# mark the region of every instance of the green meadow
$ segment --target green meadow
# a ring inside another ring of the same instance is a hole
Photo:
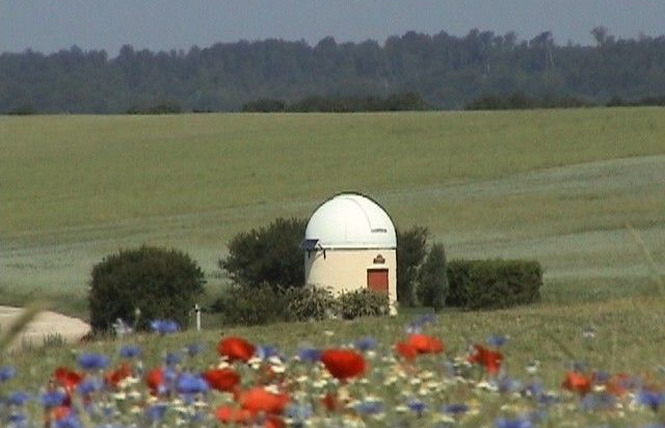
[[[202,333],[192,330],[172,336],[145,334],[67,347],[55,333],[41,344],[25,345],[20,356],[0,352],[0,365],[16,367],[19,375],[3,387],[41,392],[57,367],[77,368],[77,357],[90,352],[111,356],[113,368],[120,363],[119,351],[125,343],[140,345],[146,369],[162,366],[167,352],[181,352],[185,343],[203,344],[204,354],[184,360],[185,370],[204,370],[219,363],[215,347],[221,337],[238,335],[258,344],[275,345],[292,357],[301,347],[335,348],[368,336],[379,341],[366,378],[345,386],[355,405],[372,395],[385,405],[384,420],[346,408],[333,421],[362,420],[371,427],[406,418],[405,426],[432,426],[441,421],[443,405],[461,403],[472,409],[453,426],[519,426],[500,423],[501,418],[537,417],[536,426],[648,426],[665,421],[663,402],[651,408],[639,399],[641,383],[606,407],[599,392],[583,397],[563,391],[562,381],[575,364],[584,372],[629,373],[663,393],[665,230],[665,109],[624,108],[498,112],[455,112],[382,114],[220,114],[161,116],[64,116],[0,117],[0,240],[0,304],[18,305],[37,299],[67,314],[87,318],[86,286],[92,265],[116,250],[146,244],[174,247],[188,252],[206,270],[210,299],[222,290],[226,280],[216,263],[225,254],[227,241],[240,231],[267,224],[277,217],[308,217],[322,201],[341,191],[357,191],[373,197],[390,213],[397,227],[428,226],[433,239],[445,243],[448,258],[525,258],[538,260],[546,269],[541,303],[507,310],[474,312],[445,310],[425,332],[445,341],[445,354],[421,356],[416,367],[395,358],[395,344],[407,337],[404,328],[420,311],[404,310],[396,317],[232,328],[217,325],[212,315],[204,314]],[[450,364],[468,361],[470,343],[484,343],[490,333],[509,336],[500,370],[508,378],[541,383],[558,398],[547,406],[523,393],[489,393],[480,384],[499,381],[476,367],[462,378],[446,371]],[[326,420],[314,376],[301,387],[319,422]],[[287,374],[294,380],[321,372],[289,358]],[[396,409],[416,396],[428,407],[423,415],[398,414]],[[230,402],[230,394],[207,394],[210,411]],[[43,407],[37,398],[25,406],[32,420],[43,418]],[[139,378],[139,415],[153,402]],[[253,375],[247,367],[240,367],[247,388]],[[434,381],[436,389],[423,392],[421,386]],[[171,414],[183,406],[166,401]],[[100,403],[112,402],[102,393]]]
[[[556,305],[652,294],[650,254],[662,272],[665,261],[665,110],[657,108],[623,108],[494,112],[443,112],[384,114],[212,114],[161,116],[65,116],[0,117],[0,237],[2,241],[0,288],[1,304],[19,304],[35,297],[52,299],[57,309],[86,318],[85,290],[92,265],[116,250],[146,244],[173,247],[186,251],[205,269],[213,295],[225,281],[216,261],[225,254],[227,241],[239,231],[267,224],[277,217],[308,217],[320,203],[340,191],[356,191],[369,195],[385,207],[398,227],[428,226],[434,239],[445,243],[448,258],[526,258],[539,260],[545,268],[544,303]],[[643,245],[627,230],[630,224],[643,240]]]

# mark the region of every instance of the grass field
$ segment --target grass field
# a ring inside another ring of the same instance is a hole
[[[491,257],[539,259],[546,271],[545,300],[559,301],[575,291],[596,297],[648,292],[648,266],[625,225],[633,225],[662,269],[665,249],[665,110],[659,108],[456,113],[256,115],[247,114],[154,116],[66,116],[0,117],[0,184],[2,188],[0,231],[3,246],[0,285],[5,303],[18,303],[33,295],[50,295],[65,313],[85,312],[85,286],[92,265],[113,251],[145,243],[179,248],[190,253],[208,273],[212,289],[222,281],[215,261],[224,254],[226,242],[238,231],[266,224],[279,216],[308,216],[322,201],[340,191],[353,190],[370,195],[386,208],[399,228],[424,224],[446,247],[449,258]]]
[[[236,232],[265,224],[280,216],[308,216],[323,200],[344,189],[368,193],[388,210],[398,227],[425,226],[446,245],[448,258],[492,257],[537,259],[546,271],[542,304],[488,312],[445,311],[425,332],[445,341],[446,353],[421,357],[413,367],[395,357],[394,344],[407,336],[404,328],[417,314],[405,309],[396,317],[221,329],[205,313],[203,332],[190,331],[174,336],[143,335],[70,347],[53,338],[42,348],[25,351],[20,358],[0,353],[0,372],[10,364],[19,374],[3,384],[3,394],[19,389],[34,395],[24,411],[37,425],[45,413],[39,396],[57,366],[77,368],[77,358],[86,353],[111,355],[113,368],[120,364],[119,349],[128,342],[142,347],[145,370],[162,365],[167,352],[182,353],[183,343],[202,343],[205,352],[195,358],[183,357],[182,370],[201,371],[217,363],[216,344],[222,336],[239,335],[259,344],[275,345],[285,352],[291,392],[312,408],[322,427],[352,423],[379,427],[402,419],[402,426],[435,426],[444,416],[443,406],[457,403],[468,407],[468,412],[443,426],[494,427],[570,426],[652,427],[665,422],[665,381],[662,354],[665,344],[662,274],[665,261],[665,110],[644,108],[476,113],[361,114],[337,115],[230,115],[0,117],[0,234],[2,244],[0,304],[20,304],[33,298],[47,299],[55,310],[86,317],[85,286],[92,265],[116,250],[145,243],[175,247],[189,252],[205,269],[213,292],[225,281],[215,264]],[[379,341],[365,379],[343,386],[327,379],[324,387],[348,391],[352,405],[327,418],[315,380],[326,373],[290,358],[303,346],[326,348],[344,346],[368,335]],[[491,333],[510,336],[499,378],[481,371],[455,377],[445,369],[454,361],[467,361],[469,344],[484,342]],[[562,378],[575,366],[585,373],[628,374],[634,383],[625,395],[607,396],[596,379],[599,390],[584,396],[563,391]],[[97,391],[92,400],[111,408],[115,417],[144,417],[154,402],[141,379],[136,380],[139,399],[131,409],[111,391]],[[218,426],[211,413],[219,406],[233,402],[229,394],[206,394],[207,426]],[[546,404],[524,393],[529,382],[540,382],[556,399]],[[159,398],[173,420],[183,420],[179,395]],[[478,386],[484,382],[495,386],[515,379],[520,389],[492,393]],[[357,411],[371,395],[384,406],[378,416]],[[427,409],[421,415],[410,414],[406,404],[416,396]],[[248,388],[259,376],[247,367],[237,365]],[[644,388],[652,388],[657,405],[644,403]],[[525,366],[538,359],[541,368],[534,376]],[[434,380],[433,390],[421,391]]]

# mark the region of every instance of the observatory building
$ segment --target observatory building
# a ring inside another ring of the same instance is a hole
[[[328,287],[337,293],[365,288],[388,295],[392,314],[396,311],[396,255],[397,241],[395,228],[388,214],[376,202],[365,196],[354,193],[341,193],[321,204],[313,213],[307,225],[303,245],[305,252],[305,284],[323,287]]]

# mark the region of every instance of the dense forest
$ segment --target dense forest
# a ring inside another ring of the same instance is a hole
[[[665,36],[634,39],[616,39],[602,26],[590,31],[596,40],[594,46],[556,45],[551,32],[544,32],[530,40],[519,40],[515,32],[499,35],[486,31],[473,30],[461,38],[443,32],[433,35],[412,32],[388,38],[383,44],[370,40],[359,43],[337,43],[333,37],[324,38],[313,47],[303,41],[267,40],[250,42],[218,43],[203,49],[195,46],[187,51],[153,52],[124,45],[113,59],[104,51],[84,51],[76,46],[47,55],[30,51],[0,54],[0,113],[117,113],[150,111],[155,106],[166,106],[175,111],[236,111],[257,100],[278,100],[285,103],[296,103],[311,97],[389,97],[395,94],[416,94],[430,107],[444,109],[460,109],[481,98],[519,94],[530,99],[574,99],[584,104],[620,103],[665,94]]]

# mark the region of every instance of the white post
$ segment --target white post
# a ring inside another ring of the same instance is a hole
[[[196,316],[196,327],[197,331],[200,331],[201,329],[201,309],[199,305],[197,304],[195,304],[194,308]]]

